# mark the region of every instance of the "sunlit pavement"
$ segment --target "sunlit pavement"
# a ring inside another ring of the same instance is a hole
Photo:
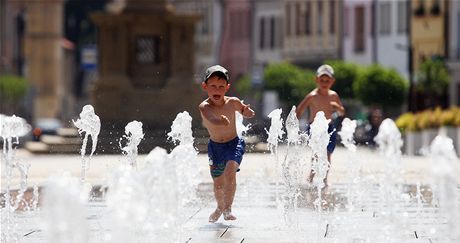
[[[32,154],[25,150],[17,150],[15,154],[15,160],[22,163],[29,163],[30,167],[28,177],[28,186],[41,185],[51,176],[59,176],[66,172],[70,173],[73,176],[80,177],[81,173],[81,159],[80,155],[54,155]],[[362,176],[377,176],[381,173],[384,173],[387,160],[378,150],[371,150],[367,148],[360,148],[356,154],[348,151],[342,147],[337,147],[332,156],[332,163],[329,178],[330,184],[346,182],[350,163],[362,163]],[[274,166],[281,163],[288,149],[286,146],[280,146],[278,153],[278,162],[275,156],[268,153],[246,153],[240,167],[241,171],[237,175],[238,181],[243,181],[254,176],[255,173],[263,173],[275,182],[277,174]],[[428,157],[416,156],[403,156],[401,158],[401,174],[403,183],[413,184],[418,182],[422,183],[429,183],[432,173],[431,166],[437,162]],[[104,184],[106,180],[114,169],[126,162],[126,157],[119,155],[99,155],[95,154],[90,161],[90,166],[86,175],[87,181],[92,184]],[[212,182],[208,168],[208,158],[206,154],[198,154],[196,163],[197,167],[202,173],[202,181],[206,183]],[[137,160],[139,168],[142,168],[146,155],[139,155]],[[18,186],[19,178],[19,174],[15,174],[12,184],[13,189]],[[305,150],[305,161],[302,162],[308,167],[308,156],[312,153]],[[460,175],[460,163],[456,163],[456,175]],[[5,182],[3,176],[2,178],[2,186]]]
[[[382,194],[377,186],[369,185],[362,200],[362,206],[350,213],[345,210],[346,194],[350,184],[350,167],[355,163],[362,163],[360,175],[370,181],[377,181],[385,172],[388,161],[380,152],[361,147],[355,155],[342,147],[337,148],[333,155],[328,188],[324,195],[327,201],[320,214],[313,206],[316,191],[303,186],[299,206],[295,211],[282,211],[275,199],[275,195],[284,191],[283,187],[276,184],[280,171],[276,169],[282,164],[286,154],[292,152],[291,148],[281,146],[276,155],[260,153],[245,153],[240,172],[237,175],[238,185],[233,210],[239,220],[233,221],[225,221],[221,218],[215,225],[207,222],[209,215],[215,208],[212,195],[212,182],[208,169],[208,159],[206,154],[198,154],[196,164],[202,175],[200,189],[201,203],[189,209],[187,219],[181,230],[179,242],[428,242],[457,242],[445,237],[453,232],[440,231],[445,228],[446,220],[437,216],[437,209],[427,201],[417,210],[401,200],[401,207],[395,210],[396,221],[381,213]],[[64,173],[69,173],[76,177],[80,177],[81,171],[80,155],[35,155],[19,149],[14,158],[22,163],[30,163],[28,186],[41,185],[51,176],[60,176]],[[428,157],[412,156],[402,156],[398,174],[401,184],[409,187],[419,183],[423,185],[432,183],[432,165],[437,162]],[[126,157],[119,155],[94,155],[91,160],[86,180],[93,185],[104,185],[114,169],[126,162]],[[106,206],[103,201],[95,201],[88,204],[88,224],[92,230],[91,242],[103,242],[104,234],[98,231],[105,227],[107,219],[103,217]],[[25,242],[47,242],[39,222],[39,214],[19,215],[19,228]],[[139,170],[142,168],[146,155],[140,155],[137,160]],[[303,164],[308,168],[310,151],[305,151]],[[13,188],[19,187],[18,174],[11,184]],[[453,175],[460,175],[458,162]],[[456,191],[460,201],[460,190]],[[2,177],[2,189],[5,182]],[[153,240],[150,242],[164,242]]]

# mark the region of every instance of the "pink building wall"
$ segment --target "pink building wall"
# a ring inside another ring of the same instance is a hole
[[[343,26],[344,30],[343,45],[343,59],[346,61],[356,62],[365,65],[373,63],[373,48],[374,48],[372,36],[373,15],[372,8],[372,1],[368,0],[344,0],[344,7]],[[363,38],[364,44],[364,49],[360,51],[356,51],[357,36],[358,24],[357,22],[361,22],[364,26]],[[362,8],[364,12],[363,22],[357,19],[358,11],[357,13],[358,8]]]
[[[224,0],[223,12],[224,16],[223,25],[223,32],[220,50],[219,60],[221,65],[222,65],[228,69],[230,73],[230,80],[235,81],[242,75],[248,73],[251,59],[251,29],[252,23],[251,18],[251,4],[249,0],[240,0],[236,1],[232,0]]]

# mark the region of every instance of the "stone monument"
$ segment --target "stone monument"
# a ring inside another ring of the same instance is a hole
[[[63,30],[63,0],[57,0],[53,1],[28,1],[24,3],[27,10],[26,20],[25,49],[25,58],[27,65],[27,78],[32,84],[34,96],[33,107],[33,114],[34,122],[41,118],[52,119],[61,118],[63,113],[63,100],[67,94],[64,79],[63,67],[64,59],[64,49],[62,48]]]
[[[115,11],[93,13],[91,17],[98,29],[98,65],[99,77],[95,84],[92,93],[92,101],[96,112],[99,116],[104,130],[118,131],[122,133],[126,124],[133,120],[141,121],[144,125],[145,139],[161,135],[159,139],[164,140],[163,134],[167,133],[177,113],[187,110],[193,118],[195,127],[200,120],[197,106],[202,98],[202,92],[198,83],[194,81],[194,25],[201,18],[197,15],[176,14],[173,7],[164,0],[128,0],[117,7]]]

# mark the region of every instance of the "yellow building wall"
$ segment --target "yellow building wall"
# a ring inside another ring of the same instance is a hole
[[[440,6],[440,12],[437,16],[430,13],[435,0],[427,0],[423,1],[424,5],[425,13],[423,16],[416,16],[415,11],[419,8],[420,0],[411,0],[411,42],[413,49],[413,58],[414,70],[418,70],[423,58],[429,58],[434,55],[445,56],[444,23],[445,5],[443,0],[439,0]]]

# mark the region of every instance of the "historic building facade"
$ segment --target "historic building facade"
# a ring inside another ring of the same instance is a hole
[[[321,64],[324,60],[333,59],[339,59],[341,51],[341,36],[342,26],[340,25],[342,1],[330,0],[321,1],[305,0],[283,0],[282,3],[284,27],[282,45],[282,58],[300,66],[314,68]]]
[[[376,57],[374,41],[372,36],[375,22],[373,20],[374,16],[373,5],[372,1],[366,0],[344,0],[343,13],[343,59],[346,61],[354,62],[365,65],[375,63]]]
[[[197,14],[201,16],[197,23],[195,29],[195,78],[196,82],[200,82],[204,71],[209,66],[219,63],[219,53],[223,30],[222,28],[223,18],[223,10],[222,1],[216,0],[198,0],[194,1],[186,0],[173,0],[172,3],[174,6],[177,13],[192,14]]]
[[[448,65],[450,70],[451,78],[449,89],[449,101],[450,105],[460,106],[460,1],[450,1],[448,7],[448,15],[449,27],[448,29],[449,33],[447,37],[448,39]]]
[[[282,16],[284,15],[282,6],[280,0],[262,0],[260,1],[255,1],[253,7],[253,20],[252,24],[253,34],[253,39],[251,47],[253,51],[253,60],[254,68],[262,68],[267,64],[273,62],[278,62],[282,60],[282,49],[283,45],[282,41],[283,31],[283,20]]]
[[[377,63],[389,68],[394,68],[403,76],[407,79],[409,79],[409,27],[409,19],[410,13],[408,0],[377,0],[374,7],[376,15],[374,17],[376,23],[374,31],[375,38],[374,43],[374,47],[377,52],[375,58]]]
[[[253,31],[251,28],[252,26],[251,15],[252,17],[251,0],[240,0],[236,1],[232,0],[223,0],[223,20],[222,27],[223,31],[221,44],[219,52],[219,62],[230,71],[230,79],[235,81],[243,75],[248,73],[250,69],[252,52],[251,47],[251,40]]]
[[[411,44],[413,48],[413,66],[414,70],[417,70],[424,59],[435,57],[445,57],[446,51],[446,31],[445,27],[446,23],[445,14],[445,1],[437,0],[428,0],[424,1],[412,1],[411,8],[411,21],[410,34]]]

